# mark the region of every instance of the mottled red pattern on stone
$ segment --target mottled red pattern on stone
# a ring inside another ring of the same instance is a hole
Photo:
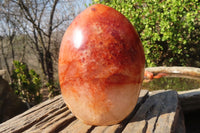
[[[68,28],[63,38],[60,49],[59,58],[59,75],[61,90],[64,100],[72,112],[85,123],[95,125],[108,125],[117,123],[124,119],[133,109],[137,101],[142,81],[143,81],[145,59],[142,45],[138,35],[131,23],[120,13],[114,9],[104,5],[97,4],[90,7],[77,16]]]

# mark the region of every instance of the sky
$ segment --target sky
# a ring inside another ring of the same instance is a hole
[[[80,6],[81,9],[79,10],[84,11],[82,10],[86,9],[85,3],[88,7],[91,2],[92,4],[92,0],[76,0],[81,2],[81,8]]]

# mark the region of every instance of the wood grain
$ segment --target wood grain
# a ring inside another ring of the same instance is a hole
[[[146,90],[141,90],[137,105],[131,114],[124,120],[118,124],[107,126],[97,126],[87,125],[83,123],[83,122],[79,120],[72,114],[63,101],[62,96],[60,95],[52,99],[46,101],[11,119],[1,124],[0,125],[0,132],[8,133],[12,132],[17,133],[25,132],[26,133],[39,133],[43,132],[48,133],[53,133],[57,132],[66,133],[111,133],[113,132],[118,133],[123,132],[127,133],[132,132],[139,132],[137,133],[144,132],[160,132],[167,133],[173,131],[178,127],[184,129],[184,125],[179,124],[184,120],[182,118],[179,122],[179,118],[180,110],[179,106],[177,93],[174,91],[162,91],[150,92],[150,93]]]

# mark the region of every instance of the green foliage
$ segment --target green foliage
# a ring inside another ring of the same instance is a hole
[[[11,77],[12,78],[12,82],[11,86],[14,91],[19,97],[20,98],[31,106],[35,105],[41,102],[42,100],[42,96],[40,92],[41,86],[42,85],[41,80],[38,74],[33,70],[28,70],[28,66],[24,63],[18,61],[14,61],[14,64],[15,68]]]
[[[181,65],[196,66],[195,62],[200,60],[200,26],[200,5],[198,0],[166,0],[162,1],[158,0],[102,0],[93,0],[93,4],[98,3],[104,4],[114,8],[120,12],[127,17],[134,26],[138,32],[141,38],[145,52],[146,62],[147,66],[166,65]]]
[[[60,90],[59,87],[60,89],[59,83],[55,82],[48,82],[46,85],[48,89],[49,94],[48,97],[50,98],[55,96],[59,94],[60,94]]]

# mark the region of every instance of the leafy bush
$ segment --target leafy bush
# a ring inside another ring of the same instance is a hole
[[[109,6],[114,8],[126,16],[134,26],[138,32],[141,38],[145,52],[146,62],[147,66],[166,65],[177,65],[200,66],[200,30],[200,5],[198,0],[162,0],[164,1],[156,0],[102,0],[93,0],[93,3],[101,3]]]
[[[51,98],[55,96],[60,94],[60,87],[58,82],[48,82],[46,85],[48,89],[48,93],[49,91],[48,97]]]
[[[14,61],[14,64],[15,68],[11,77],[12,79],[12,81],[11,86],[14,91],[19,97],[20,98],[30,106],[30,107],[37,104],[41,102],[42,98],[42,96],[40,92],[41,86],[42,85],[41,80],[38,74],[33,70],[28,70],[28,66],[24,63],[18,61]]]

